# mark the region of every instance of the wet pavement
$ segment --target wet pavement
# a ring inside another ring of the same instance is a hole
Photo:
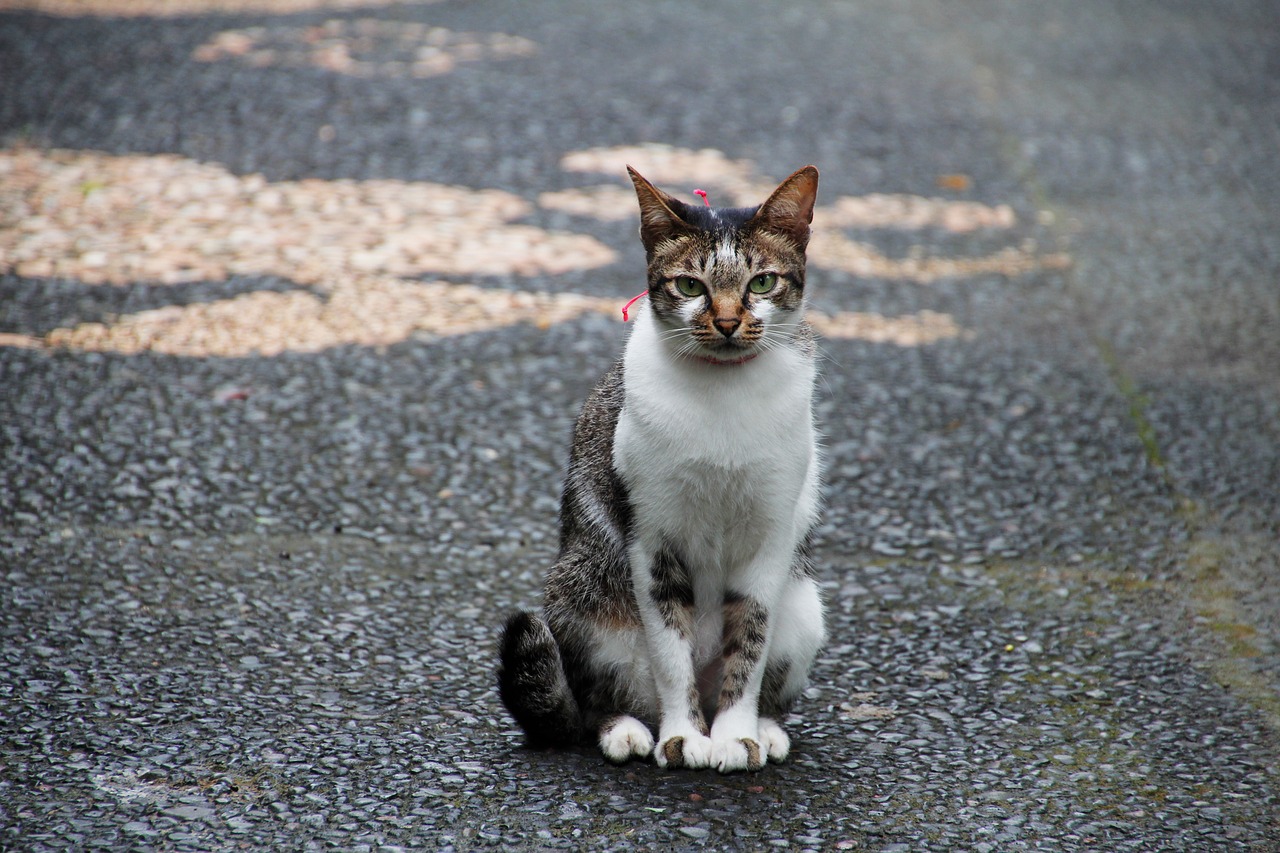
[[[1269,3],[870,2],[649,4],[323,3],[318,0],[0,0],[0,849],[347,849],[1280,850],[1280,208],[1278,22]],[[606,764],[594,751],[530,752],[496,700],[496,631],[509,609],[533,605],[554,550],[557,499],[572,418],[627,334],[616,312],[643,284],[624,162],[671,190],[738,204],[806,162],[823,170],[809,278],[825,359],[818,407],[827,445],[827,510],[817,544],[832,638],[789,725],[794,749],[788,764],[734,776]]]

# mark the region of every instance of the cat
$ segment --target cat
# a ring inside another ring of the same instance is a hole
[[[499,694],[532,746],[568,746],[594,736],[605,757],[615,763],[652,756],[659,767],[754,771],[787,758],[791,743],[780,723],[807,681],[810,667],[825,639],[823,607],[809,544],[819,511],[820,458],[811,404],[816,374],[814,333],[804,320],[806,255],[819,171],[807,165],[785,180],[755,209],[688,205],[658,189],[628,166],[639,202],[649,285],[622,357],[589,396],[576,423],[561,506],[559,555],[546,580],[543,616],[518,611],[507,620],[500,643]]]

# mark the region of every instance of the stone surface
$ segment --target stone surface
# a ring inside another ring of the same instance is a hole
[[[1276,76],[1267,72],[1279,25],[1268,3],[884,2],[512,5],[302,0],[0,0],[0,847],[19,849],[335,849],[1274,850],[1280,830],[1280,327]],[[792,719],[790,762],[737,777],[608,764],[592,749],[530,752],[496,698],[493,647],[505,612],[533,605],[554,551],[558,486],[576,408],[625,340],[617,310],[642,287],[643,260],[621,165],[630,162],[675,193],[707,188],[714,203],[749,203],[796,167],[814,161],[823,173],[810,279],[822,346],[827,509],[816,543],[832,634]]]

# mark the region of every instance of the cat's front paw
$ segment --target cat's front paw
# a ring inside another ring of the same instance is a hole
[[[723,774],[743,770],[756,771],[764,766],[766,759],[759,743],[752,738],[738,738],[714,741],[712,748],[712,765]]]
[[[677,768],[700,769],[710,766],[712,761],[712,742],[710,738],[698,733],[687,733],[661,739],[654,751],[655,762],[662,768],[673,769]]]

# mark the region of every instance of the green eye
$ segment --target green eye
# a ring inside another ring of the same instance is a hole
[[[694,278],[686,276],[681,276],[674,279],[675,286],[679,293],[690,298],[699,296],[705,294],[705,285],[700,281]]]
[[[752,293],[759,294],[764,294],[773,290],[777,284],[778,276],[774,273],[766,273],[755,276],[749,283],[749,289]]]

